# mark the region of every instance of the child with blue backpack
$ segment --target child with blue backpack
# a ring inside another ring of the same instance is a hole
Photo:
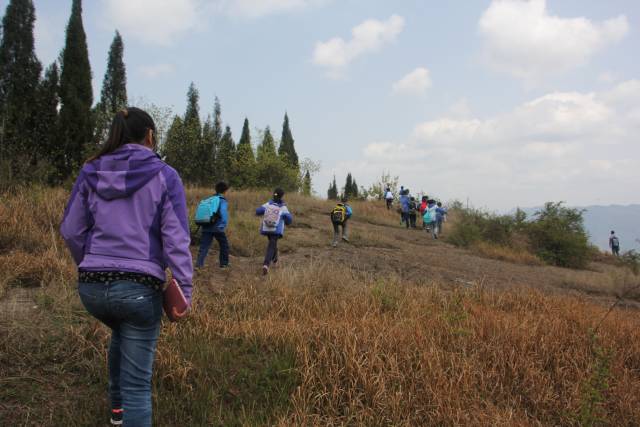
[[[223,182],[218,182],[215,187],[216,194],[210,198],[201,201],[196,212],[196,224],[200,225],[202,232],[199,251],[196,264],[196,268],[202,268],[206,257],[214,239],[218,242],[220,250],[219,257],[219,268],[224,269],[229,267],[229,246],[227,237],[225,231],[228,224],[228,203],[224,195],[229,187],[227,183]]]
[[[280,188],[276,188],[271,199],[268,202],[256,209],[256,216],[263,216],[260,229],[260,233],[268,238],[268,243],[262,269],[263,275],[267,275],[272,264],[275,266],[278,262],[278,240],[284,236],[285,225],[289,225],[293,222],[293,217],[289,211],[286,204],[283,199],[284,191]]]
[[[433,238],[437,240],[437,206],[435,200],[429,199],[426,207],[423,214],[423,223],[427,232],[431,232]]]

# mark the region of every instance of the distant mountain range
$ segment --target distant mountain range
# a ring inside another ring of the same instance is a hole
[[[608,239],[611,230],[615,230],[616,234],[619,238],[622,252],[630,249],[634,249],[640,251],[640,205],[636,204],[632,205],[615,205],[601,206],[597,205],[593,206],[581,207],[581,209],[585,209],[584,217],[585,227],[589,234],[592,243],[604,250],[608,250]],[[534,214],[540,208],[528,208],[523,210],[529,215]]]

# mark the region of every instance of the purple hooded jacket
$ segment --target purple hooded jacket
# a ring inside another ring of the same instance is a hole
[[[76,181],[63,217],[60,231],[79,269],[85,271],[118,271],[144,273],[166,281],[165,270],[168,266],[180,285],[187,300],[191,303],[193,269],[190,249],[190,236],[184,188],[177,172],[165,163],[151,150],[139,144],[126,144],[115,151],[85,164]]]

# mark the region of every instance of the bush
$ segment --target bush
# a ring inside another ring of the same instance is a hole
[[[515,229],[515,221],[513,217],[508,215],[497,215],[491,214],[474,209],[461,209],[455,211],[455,224],[448,235],[447,240],[457,246],[468,247],[480,241],[490,242],[499,245],[507,246],[511,245],[512,236]]]
[[[587,234],[584,228],[583,210],[565,207],[562,202],[554,203],[548,201],[543,209],[536,213],[532,222],[527,225],[527,233],[534,251],[538,256],[549,264],[572,268],[584,268],[590,259],[591,251]]]

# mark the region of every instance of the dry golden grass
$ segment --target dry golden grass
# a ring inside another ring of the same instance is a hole
[[[478,254],[490,258],[515,263],[529,265],[544,265],[544,262],[526,249],[502,246],[482,241],[473,245],[471,250]]]
[[[194,309],[189,319],[180,324],[165,324],[159,342],[154,381],[155,425],[408,425],[530,426],[555,425],[598,425],[637,426],[640,419],[640,330],[636,314],[615,309],[596,330],[608,307],[580,298],[547,294],[527,289],[498,292],[479,285],[457,290],[439,283],[400,277],[393,271],[365,271],[326,254],[327,242],[313,233],[332,204],[295,195],[287,199],[300,225],[287,231],[289,262],[264,280],[253,271],[263,247],[252,211],[269,196],[259,192],[229,193],[232,221],[229,234],[236,251],[234,270],[223,274],[210,269],[196,277]],[[0,239],[3,243],[2,277],[30,277],[41,286],[31,292],[38,309],[8,317],[0,312],[0,425],[56,425],[63,418],[68,425],[102,425],[107,406],[105,361],[108,331],[85,313],[75,293],[74,268],[58,236],[48,231],[59,222],[66,192],[56,190],[36,196],[4,195],[0,221]],[[361,240],[362,246],[401,245],[366,224],[396,224],[396,217],[377,205],[356,204],[353,209],[360,214],[353,240]],[[23,281],[5,281],[5,302]],[[206,193],[192,188],[187,192],[191,207]],[[47,212],[43,217],[33,218],[34,212]]]

